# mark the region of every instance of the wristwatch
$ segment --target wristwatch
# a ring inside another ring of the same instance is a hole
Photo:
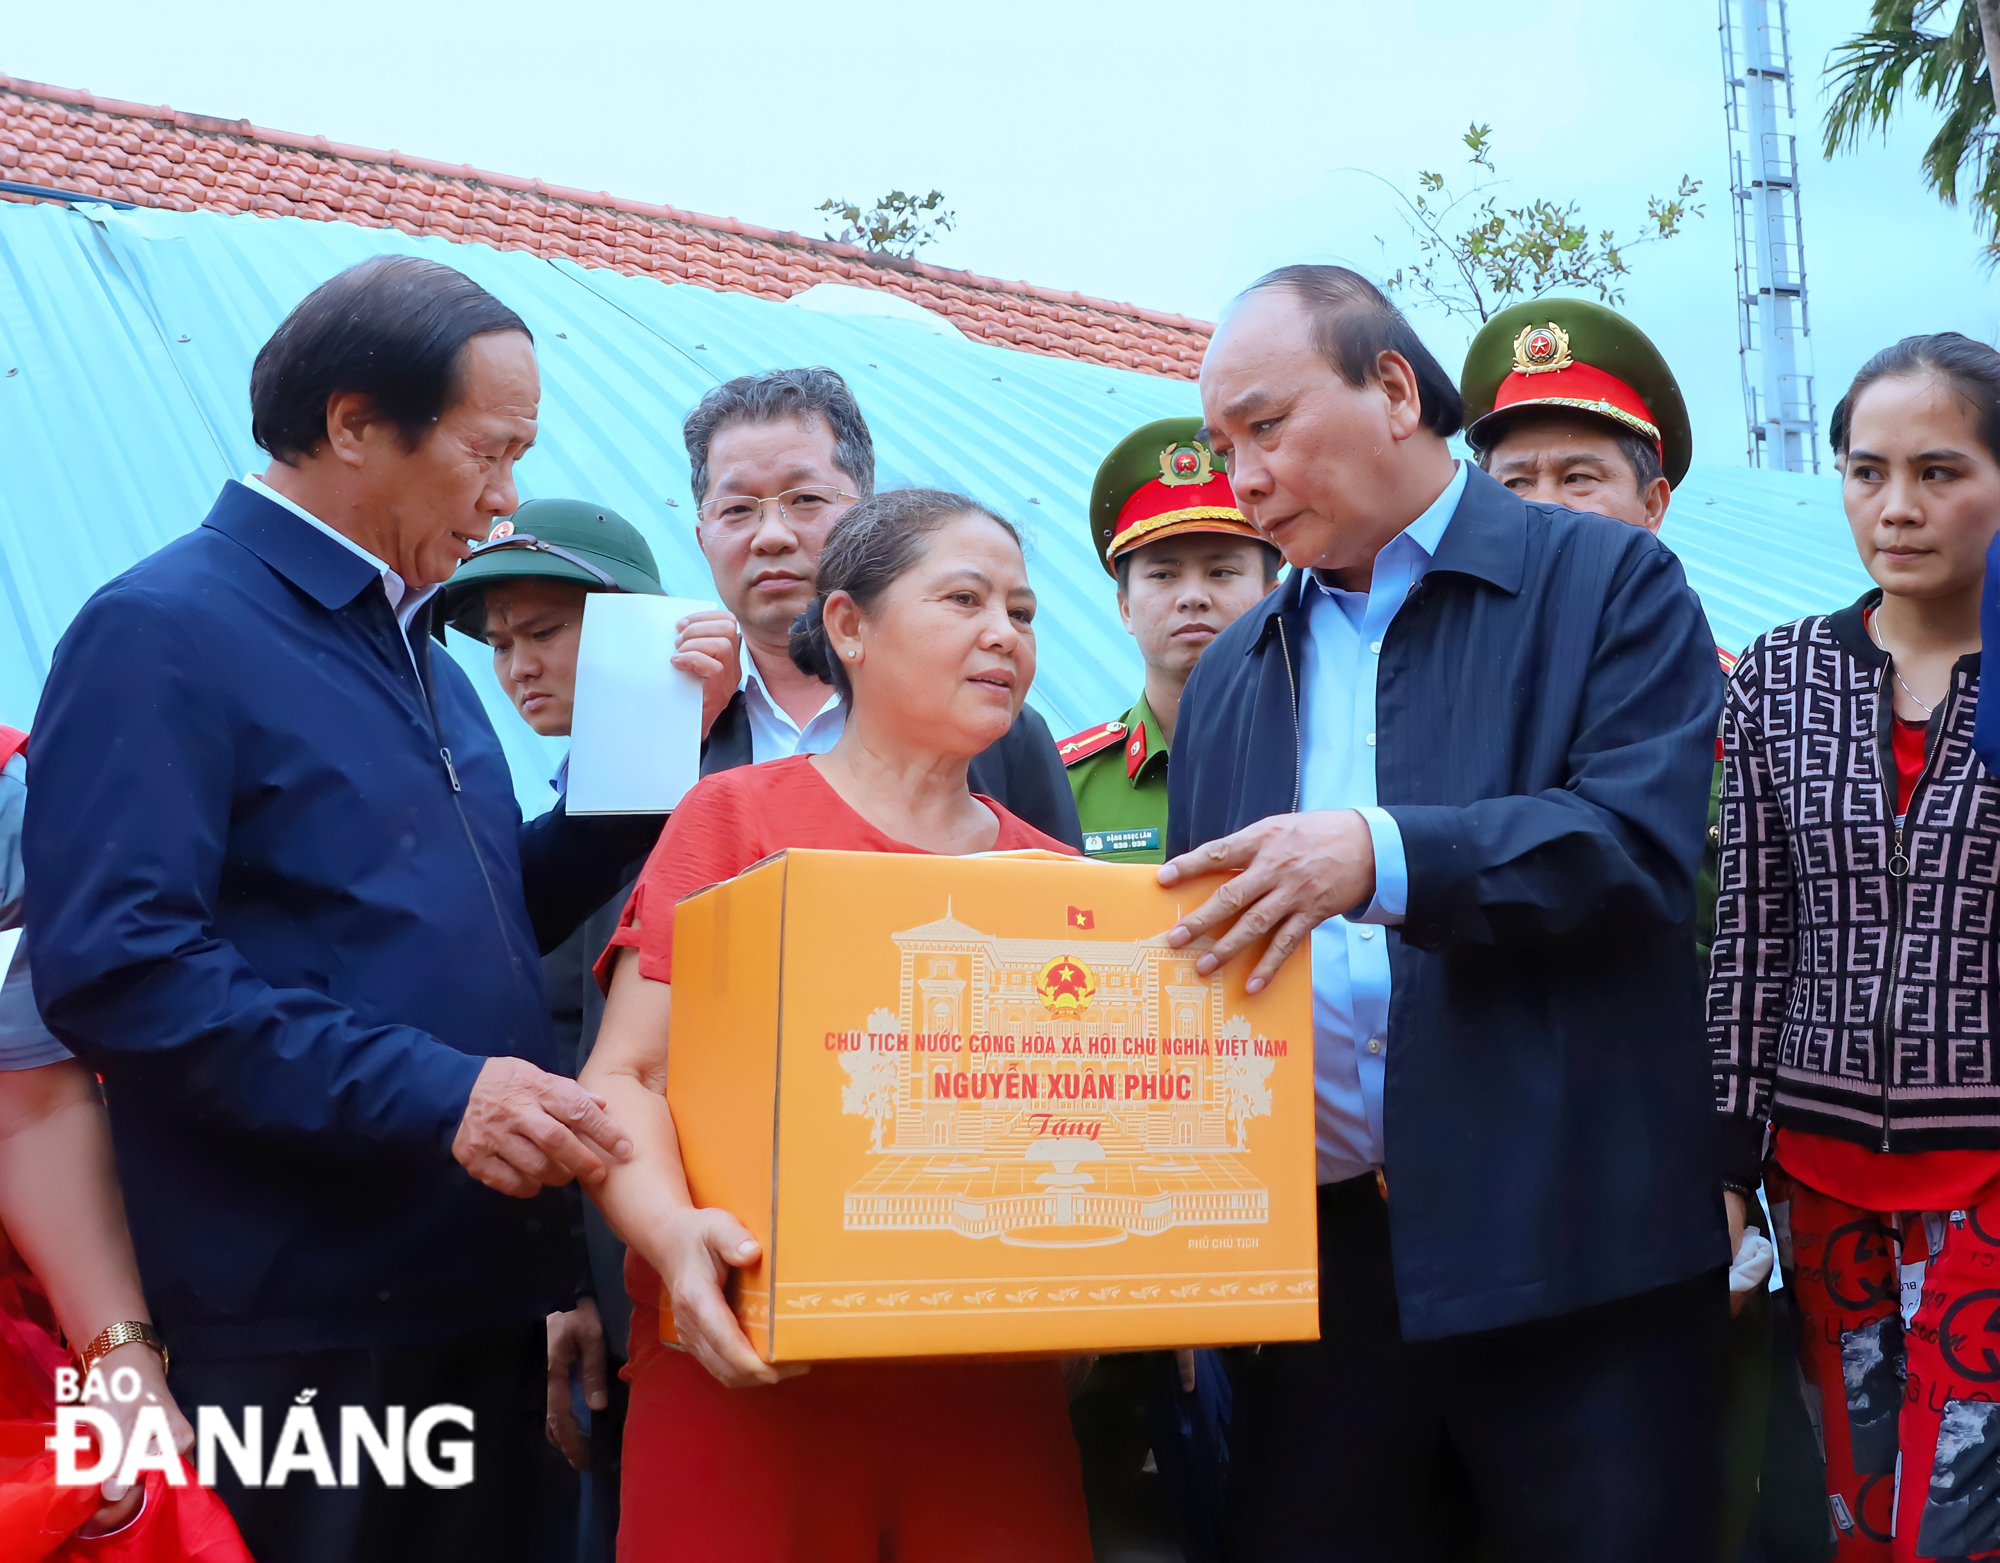
[[[164,1372],[168,1364],[168,1350],[163,1340],[150,1324],[142,1321],[123,1321],[108,1326],[87,1344],[80,1353],[82,1369],[86,1375],[110,1352],[127,1344],[140,1343],[158,1353]]]

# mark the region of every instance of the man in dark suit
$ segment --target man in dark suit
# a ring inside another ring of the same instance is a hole
[[[875,490],[873,438],[847,384],[830,368],[798,368],[740,377],[711,390],[683,425],[697,514],[697,535],[725,609],[684,619],[675,664],[701,678],[704,686],[703,774],[802,753],[824,753],[844,729],[845,711],[830,685],[796,668],[787,649],[791,623],[813,599],[819,553],[836,521]],[[1025,706],[1008,735],[972,761],[969,784],[1047,834],[1082,849],[1082,833],[1066,773],[1045,721]]]
[[[559,1072],[537,958],[604,902],[659,820],[569,820],[561,805],[524,826],[502,750],[466,675],[431,643],[437,586],[517,501],[512,468],[536,438],[539,384],[531,336],[515,312],[451,268],[401,255],[361,263],[309,294],[258,354],[251,381],[252,434],[273,459],[263,474],[227,484],[205,521],[94,594],[59,644],[38,715],[27,833],[28,937],[35,990],[49,1028],[103,1077],[141,1273],[182,1405],[219,1407],[254,1446],[252,1474],[221,1460],[218,1487],[263,1563],[385,1558],[517,1559],[531,1542],[548,1313],[574,1292],[572,1253],[559,1184],[597,1178],[630,1144],[590,1094]],[[273,1475],[292,1416],[308,1416],[357,1481],[337,1483],[329,1457]],[[432,1406],[465,1408],[471,1425],[432,1435],[406,1471],[397,1432]],[[349,1410],[390,1434],[389,1468],[344,1437]],[[471,1475],[462,1486],[423,1479],[455,1465]]]
[[[1174,944],[1213,938],[1200,970],[1252,951],[1252,989],[1295,952],[1313,964],[1323,1336],[1316,1344],[1267,1348],[1244,1365],[1231,1437],[1233,1559],[1451,1558],[1677,1560],[1712,1549],[1717,1517],[1719,1384],[1728,1249],[1714,1174],[1692,952],[1694,897],[1721,684],[1705,619],[1674,558],[1641,528],[1522,499],[1447,449],[1462,416],[1458,390],[1379,290],[1344,268],[1300,266],[1270,274],[1237,302],[1214,337],[1201,374],[1206,427],[1246,515],[1295,567],[1287,582],[1213,642],[1188,682],[1170,768],[1169,885],[1220,869],[1241,870],[1171,931]]]

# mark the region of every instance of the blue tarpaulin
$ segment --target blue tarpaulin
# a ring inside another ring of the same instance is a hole
[[[826,315],[795,306],[383,229],[301,219],[0,203],[0,722],[27,727],[59,635],[92,590],[201,519],[222,482],[267,465],[249,437],[248,374],[256,350],[304,293],[345,266],[380,252],[420,253],[465,271],[519,312],[535,334],[543,382],[539,443],[517,471],[522,497],[580,496],[616,509],[646,534],[673,594],[713,595],[695,539],[681,419],[708,388],[737,374],[797,364],[829,364],[851,382],[877,439],[879,487],[921,483],[967,491],[1024,527],[1037,596],[1040,668],[1031,698],[1059,735],[1124,710],[1139,687],[1140,664],[1085,535],[1083,515],[1097,461],[1123,434],[1144,421],[1200,410],[1192,384],[973,343],[913,321]],[[1682,558],[1722,645],[1735,651],[1770,625],[1849,601],[1868,584],[1850,543],[1835,480],[1698,464],[1677,492],[1663,535]],[[452,634],[452,646],[486,696],[526,808],[540,810],[562,745],[534,738],[498,691],[483,648]]]

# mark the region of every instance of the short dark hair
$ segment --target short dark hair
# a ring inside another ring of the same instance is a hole
[[[1956,332],[1909,336],[1881,351],[1865,363],[1835,407],[1829,425],[1829,443],[1836,454],[1845,457],[1849,448],[1852,413],[1862,391],[1880,379],[1929,374],[1945,380],[1973,414],[1979,437],[1995,460],[2000,462],[2000,350]]]
[[[1283,563],[1283,553],[1274,545],[1261,539],[1244,539],[1258,543],[1263,570],[1263,579],[1267,587],[1275,583]],[[1118,588],[1121,593],[1129,592],[1129,577],[1133,561],[1148,545],[1143,544],[1118,554],[1112,562]]]
[[[1305,304],[1311,316],[1313,347],[1350,386],[1360,387],[1374,377],[1381,352],[1394,351],[1410,364],[1417,378],[1422,424],[1443,438],[1458,432],[1463,422],[1463,403],[1457,386],[1384,293],[1360,274],[1342,266],[1301,264],[1278,268],[1257,279],[1239,298],[1278,287],[1291,292]]]
[[[854,484],[856,494],[864,500],[873,494],[875,461],[871,434],[845,378],[828,367],[800,367],[738,377],[712,389],[688,415],[682,428],[691,468],[691,486],[697,507],[707,499],[708,457],[713,438],[724,429],[741,424],[759,424],[791,419],[823,418],[835,436],[834,463]]]
[[[318,286],[296,306],[257,353],[250,380],[253,439],[274,458],[289,464],[326,440],[328,398],[341,393],[365,393],[383,416],[394,422],[406,444],[415,445],[457,400],[461,351],[473,336],[513,330],[534,339],[519,315],[466,275],[448,266],[414,256],[392,255],[361,261]]]
[[[1002,528],[1019,546],[1022,538],[1013,524],[968,496],[941,490],[914,488],[888,491],[859,503],[835,523],[822,550],[818,568],[816,599],[791,625],[788,650],[798,669],[832,684],[844,701],[852,696],[846,668],[833,653],[823,621],[824,604],[834,592],[844,592],[865,611],[923,556],[925,540],[952,519],[967,514],[987,518]]]
[[[1636,491],[1643,497],[1654,481],[1665,476],[1660,450],[1656,443],[1638,432],[1607,418],[1602,420],[1606,431],[1615,441],[1634,477]],[[1487,422],[1481,429],[1482,443],[1474,447],[1476,462],[1482,471],[1491,471],[1491,454],[1513,428],[1534,417],[1538,409],[1524,406],[1519,413],[1510,414],[1501,423]],[[1550,412],[1568,412],[1562,408],[1546,408]]]

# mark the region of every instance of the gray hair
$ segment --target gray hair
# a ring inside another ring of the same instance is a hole
[[[835,523],[822,550],[817,576],[817,597],[790,627],[789,652],[797,668],[832,684],[844,701],[852,698],[846,668],[833,653],[823,621],[824,604],[834,592],[845,592],[864,612],[872,609],[882,593],[921,559],[927,539],[949,522],[966,514],[992,520],[1020,545],[1022,536],[1013,524],[968,496],[937,489],[912,488],[888,491],[858,504]]]
[[[691,468],[691,486],[697,507],[707,499],[709,450],[716,433],[737,425],[770,423],[785,419],[824,418],[834,437],[834,464],[854,483],[856,495],[866,500],[873,493],[875,461],[872,438],[854,396],[841,375],[826,367],[801,367],[740,376],[710,390],[687,417],[682,428]]]

